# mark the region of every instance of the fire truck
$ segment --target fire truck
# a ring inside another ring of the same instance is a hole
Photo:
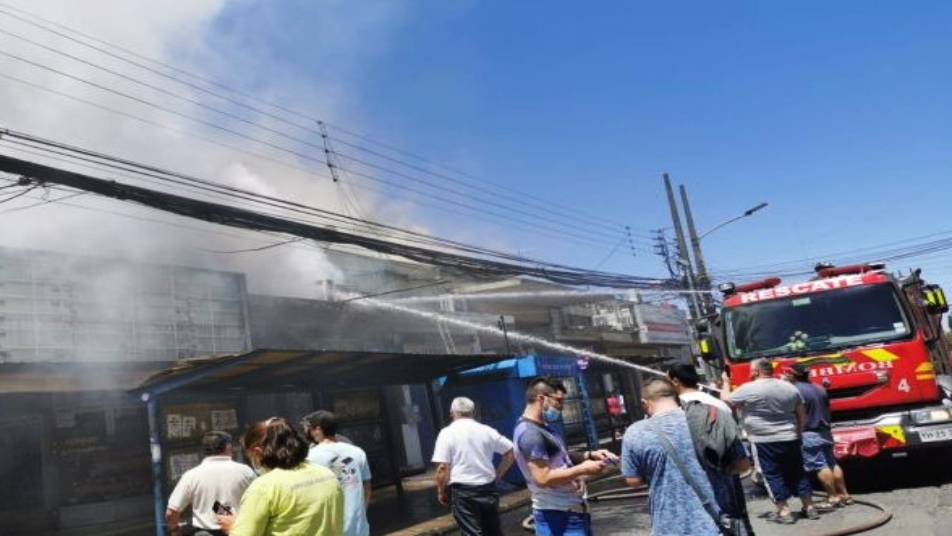
[[[861,457],[870,458],[884,455],[903,456],[919,448],[952,445],[952,363],[948,344],[941,328],[941,317],[950,308],[940,287],[924,282],[918,269],[904,275],[887,273],[883,262],[837,267],[827,264],[817,264],[813,279],[784,286],[778,277],[741,285],[722,284],[723,304],[718,314],[699,326],[699,345],[703,359],[723,365],[736,385],[748,380],[751,360],[764,357],[773,363],[775,372],[798,363],[809,366],[811,380],[825,387],[830,398],[836,454],[839,458]]]

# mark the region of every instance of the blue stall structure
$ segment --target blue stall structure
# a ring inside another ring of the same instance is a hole
[[[556,426],[570,445],[576,445],[580,448],[592,448],[590,437],[594,435],[600,443],[613,440],[613,429],[619,424],[610,417],[607,409],[606,396],[623,392],[626,399],[631,400],[631,393],[622,386],[638,384],[622,376],[638,374],[628,370],[619,373],[616,367],[602,369],[594,365],[580,367],[578,356],[542,355],[524,355],[460,372],[444,378],[439,394],[440,401],[447,414],[453,398],[460,396],[468,397],[476,403],[477,420],[494,428],[507,437],[511,437],[517,421],[524,411],[526,385],[530,379],[539,376],[548,376],[563,381],[568,390],[560,424]],[[524,479],[514,465],[503,480],[514,485],[524,485]],[[589,398],[582,398],[586,392]]]

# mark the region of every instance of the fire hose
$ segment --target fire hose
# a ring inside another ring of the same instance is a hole
[[[854,498],[854,505],[863,505],[879,511],[880,515],[874,520],[856,525],[832,531],[818,533],[814,536],[847,536],[868,531],[888,523],[892,518],[892,513],[883,505],[870,501]],[[630,487],[624,486],[605,490],[589,495],[588,502],[593,503],[617,500],[646,498],[649,494],[647,486]],[[534,531],[534,517],[530,515],[522,521],[522,528],[530,532]],[[750,470],[741,477],[743,478],[750,477],[754,472]],[[620,479],[622,475],[615,475],[604,480]],[[817,497],[825,497],[824,494],[817,493]]]

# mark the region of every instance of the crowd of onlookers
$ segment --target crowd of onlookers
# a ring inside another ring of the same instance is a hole
[[[756,468],[776,509],[764,516],[769,523],[794,524],[800,519],[818,519],[821,513],[853,503],[834,455],[828,398],[823,388],[809,381],[809,368],[802,364],[776,371],[767,359],[750,362],[750,378],[735,388],[727,374],[721,378],[719,398],[701,389],[696,368],[687,364],[671,366],[664,377],[651,378],[642,386],[641,397],[646,418],[630,424],[623,436],[620,456],[607,450],[571,451],[552,424],[559,422],[567,390],[560,381],[538,377],[527,385],[525,410],[517,422],[511,441],[491,428],[475,422],[473,401],[462,397],[454,400],[451,412],[454,422],[440,433],[433,461],[437,463],[437,491],[440,501],[451,505],[456,522],[463,535],[502,535],[495,483],[515,461],[526,480],[531,496],[535,534],[543,536],[590,536],[592,532],[585,481],[618,465],[627,485],[648,487],[652,535],[753,536],[741,475]],[[815,474],[827,495],[823,501],[815,501],[809,475]],[[801,509],[794,514],[787,500],[798,496]],[[502,455],[500,464],[493,466],[494,455]]]
[[[250,536],[312,535],[317,536],[369,536],[366,513],[371,491],[371,475],[366,455],[362,449],[337,437],[338,419],[332,412],[318,411],[305,416],[298,430],[287,419],[276,417],[254,423],[241,436],[240,445],[251,466],[233,461],[234,447],[231,435],[217,430],[206,434],[203,439],[204,459],[199,465],[184,473],[170,496],[165,518],[172,535],[217,536],[223,535]],[[181,513],[190,506],[192,513],[192,524],[181,524]]]
[[[648,486],[651,535],[753,536],[740,474],[756,468],[776,509],[764,516],[771,523],[792,524],[853,503],[834,455],[828,398],[824,388],[809,381],[809,368],[801,363],[775,371],[770,360],[752,360],[749,380],[735,387],[728,375],[722,375],[718,398],[703,390],[695,367],[687,364],[671,366],[664,377],[651,378],[642,386],[641,401],[646,418],[630,424],[623,434],[620,456],[605,449],[571,451],[553,424],[559,422],[568,390],[562,382],[542,376],[527,384],[524,410],[510,438],[477,421],[475,404],[467,397],[455,397],[450,406],[451,423],[439,433],[433,455],[438,502],[449,507],[462,535],[502,536],[497,484],[515,462],[524,477],[531,495],[534,530],[540,536],[590,536],[592,532],[585,481],[617,466],[629,486]],[[337,438],[338,419],[328,411],[316,411],[302,420],[303,433],[282,417],[252,424],[239,441],[252,467],[232,461],[232,438],[222,431],[205,434],[205,460],[182,476],[170,498],[166,517],[173,534],[258,536],[262,535],[369,536],[366,509],[370,499],[370,471],[364,451]],[[810,476],[814,474],[826,493],[823,501],[815,501]],[[193,512],[191,527],[180,523],[180,513],[190,505]],[[801,510],[793,512],[788,501],[796,495]]]

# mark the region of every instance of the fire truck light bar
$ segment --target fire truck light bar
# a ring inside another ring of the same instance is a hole
[[[859,264],[837,267],[827,263],[821,263],[816,265],[815,270],[817,274],[817,278],[830,278],[843,275],[858,274],[883,270],[887,265],[883,262]]]

